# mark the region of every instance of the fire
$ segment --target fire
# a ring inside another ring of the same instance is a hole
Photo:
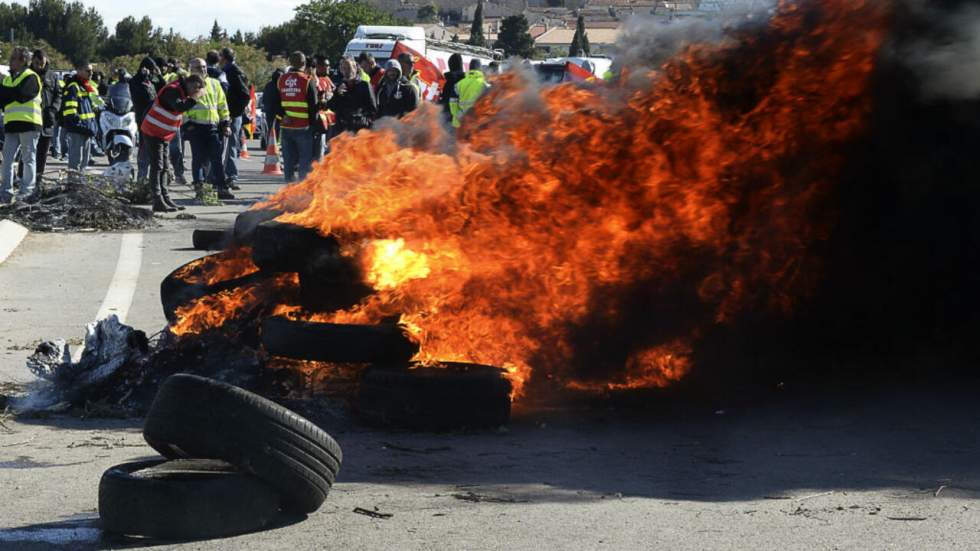
[[[207,285],[211,285],[220,282],[247,276],[260,270],[253,262],[251,256],[251,249],[247,247],[238,247],[232,249],[204,257],[186,265],[174,274],[175,277],[189,283],[201,283]]]
[[[346,323],[374,323],[397,318],[422,345],[417,360],[467,361],[506,367],[520,394],[537,381],[585,389],[613,389],[670,385],[690,371],[698,335],[711,324],[731,322],[744,312],[765,311],[787,314],[810,293],[821,270],[817,248],[834,226],[829,200],[848,143],[862,133],[870,107],[868,89],[888,23],[883,3],[869,0],[782,1],[766,28],[732,32],[724,43],[691,45],[650,74],[637,74],[617,87],[599,83],[538,88],[520,71],[501,76],[453,141],[439,128],[436,108],[425,106],[405,121],[332,141],[332,152],[305,181],[285,188],[261,206],[284,210],[278,221],[307,226],[337,237],[358,258],[375,293],[350,310],[312,314],[276,295],[250,296],[248,289],[206,300],[219,316],[238,315],[241,299],[271,301],[269,311],[305,319]],[[214,327],[215,317],[194,310],[184,313]]]
[[[268,280],[254,283],[204,296],[184,306],[177,308],[175,312],[178,321],[170,326],[170,331],[177,337],[200,334],[208,330],[222,327],[230,320],[237,318],[247,311],[253,310],[263,303],[269,296],[279,296],[287,287],[294,287],[299,283],[296,274],[282,274]]]

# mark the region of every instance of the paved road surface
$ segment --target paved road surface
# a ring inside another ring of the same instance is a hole
[[[499,432],[439,435],[368,430],[341,416],[329,427],[345,449],[345,462],[337,484],[321,511],[272,530],[216,541],[173,543],[103,539],[97,524],[97,482],[102,471],[113,464],[154,455],[139,436],[140,420],[56,418],[2,421],[0,436],[0,549],[111,549],[135,547],[202,549],[931,549],[980,548],[978,408],[972,389],[952,385],[931,387],[861,388],[847,392],[795,392],[749,405],[696,406],[660,413],[607,410],[582,412],[554,409],[519,410],[511,427]],[[196,221],[165,220],[138,238],[115,234],[32,234],[0,268],[0,382],[30,380],[23,361],[38,340],[57,337],[81,339],[84,324],[106,308],[128,309],[126,321],[151,333],[165,325],[158,298],[158,282],[174,268],[200,254],[189,249],[191,228],[226,226],[247,204],[278,188],[279,182],[260,176],[261,154],[246,164],[241,201],[222,207],[191,207]],[[394,515],[379,520],[353,513],[356,506]],[[138,259],[137,277],[118,276],[120,263],[131,271]],[[126,285],[135,281],[130,305]]]

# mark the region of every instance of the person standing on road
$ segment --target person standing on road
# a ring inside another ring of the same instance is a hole
[[[159,78],[158,69],[155,62],[151,57],[147,56],[141,62],[138,70],[129,82],[130,92],[133,103],[136,118],[137,128],[141,127],[144,117],[152,106],[157,94]],[[149,165],[149,158],[143,145],[145,141],[141,133],[137,166],[138,164],[137,180],[141,182],[145,181],[148,175]]]
[[[223,139],[230,131],[229,125],[230,119],[229,110],[224,91],[219,81],[215,78],[207,76],[207,67],[204,59],[196,58],[189,63],[191,74],[201,77],[205,84],[203,93],[194,106],[186,112],[187,122],[183,128],[191,144],[192,158],[192,175],[194,188],[197,196],[201,197],[203,184],[206,180],[211,182],[221,199],[235,199],[227,188],[224,172],[222,152]]]
[[[10,204],[14,198],[13,187],[16,168],[14,161],[19,150],[25,165],[18,192],[18,200],[29,202],[35,199],[35,190],[37,145],[43,124],[43,107],[41,78],[30,68],[31,54],[26,48],[18,47],[12,51],[9,61],[11,73],[5,77],[0,85],[0,105],[4,113],[4,136],[2,185],[0,185],[0,204]]]
[[[469,109],[471,109],[478,99],[490,88],[490,84],[486,82],[485,76],[482,70],[482,62],[478,59],[473,58],[470,63],[469,70],[464,78],[455,85],[456,93],[456,98],[450,99],[450,108],[453,116],[452,125],[457,128],[461,125],[461,119]]]
[[[359,55],[357,60],[360,67],[364,72],[371,86],[372,90],[376,92],[379,85],[384,75],[384,70],[377,63],[375,57],[370,53],[364,52]]]
[[[278,141],[281,134],[280,121],[278,114],[278,83],[279,79],[284,73],[283,68],[276,68],[273,72],[269,81],[263,89],[262,104],[262,109],[266,119],[267,133],[274,129]]]
[[[153,105],[144,118],[140,129],[145,138],[145,144],[150,162],[150,184],[153,197],[153,212],[172,212],[181,209],[170,198],[165,183],[168,144],[175,136],[182,123],[183,114],[193,108],[204,92],[205,82],[199,75],[190,75],[186,78],[181,77],[161,90],[154,101]]]
[[[329,76],[330,66],[326,56],[318,53],[314,58],[314,75],[317,83],[319,106],[317,117],[314,123],[314,146],[313,157],[314,161],[320,161],[325,153],[331,130],[331,121],[333,114],[326,107],[326,103],[332,98],[335,86]]]
[[[332,98],[327,103],[327,107],[335,113],[336,117],[333,134],[335,136],[343,132],[356,132],[370,127],[377,116],[377,103],[374,91],[370,84],[359,77],[357,64],[352,57],[343,57],[340,62],[341,81],[338,85]]]
[[[64,88],[62,106],[62,118],[64,130],[68,133],[68,168],[82,174],[89,165],[93,137],[97,135],[98,127],[96,119],[95,110],[102,107],[103,103],[94,82],[90,80],[92,68],[88,62],[81,62],[75,65],[76,73],[72,81]]]
[[[463,61],[462,56],[458,53],[453,53],[448,60],[449,71],[444,74],[445,82],[439,98],[438,103],[443,106],[445,120],[451,124],[453,120],[452,107],[453,101],[458,98],[456,91],[456,84],[467,76],[463,69]]]
[[[241,137],[243,114],[251,99],[250,89],[247,77],[236,63],[234,50],[225,47],[220,54],[220,62],[227,81],[226,95],[231,119],[230,128],[230,133],[226,139],[227,146],[226,151],[225,171],[229,187],[233,189],[240,189],[236,182],[239,176],[237,161],[242,145]]]
[[[306,57],[302,52],[296,51],[291,54],[289,59],[291,66],[288,71],[279,78],[272,104],[275,109],[274,113],[282,117],[281,123],[282,133],[281,139],[285,181],[289,183],[295,181],[297,172],[301,181],[311,172],[313,152],[313,133],[311,122],[318,114],[318,93],[315,79],[305,72]]]
[[[40,135],[37,146],[36,165],[36,181],[40,184],[46,166],[46,162],[52,143],[56,143],[55,132],[56,123],[61,107],[61,89],[60,80],[54,72],[49,70],[47,57],[43,50],[38,49],[33,53],[31,68],[40,78],[42,85],[42,117],[43,121]],[[24,165],[22,159],[19,168],[19,174],[23,175]]]
[[[417,95],[421,98],[422,92],[419,71],[415,69],[415,60],[413,56],[405,51],[399,54],[397,59],[400,66],[401,73],[416,89]]]
[[[208,76],[219,80],[227,96],[228,84],[228,80],[223,70],[219,67],[220,59],[220,53],[216,50],[211,50],[206,53],[205,60],[206,60]]]
[[[406,78],[402,75],[400,62],[391,58],[386,64],[384,77],[378,88],[378,111],[379,117],[391,117],[400,118],[409,112],[413,111],[418,107],[419,101],[418,89]]]

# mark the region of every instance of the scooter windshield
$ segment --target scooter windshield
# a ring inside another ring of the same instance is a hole
[[[128,84],[124,83],[119,83],[110,87],[108,91],[108,103],[111,109],[114,113],[122,115],[132,110],[132,101],[129,90]]]

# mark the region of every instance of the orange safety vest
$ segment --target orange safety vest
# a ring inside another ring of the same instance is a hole
[[[167,142],[171,141],[180,127],[182,122],[182,114],[168,110],[161,106],[160,102],[160,98],[168,88],[176,88],[179,92],[182,100],[187,97],[180,80],[171,83],[160,90],[152,106],[145,117],[140,127],[140,131],[146,135],[155,137]]]
[[[281,127],[295,129],[307,129],[310,124],[308,108],[308,94],[310,77],[304,73],[291,71],[282,75],[277,82],[282,108],[285,114],[281,122]]]

